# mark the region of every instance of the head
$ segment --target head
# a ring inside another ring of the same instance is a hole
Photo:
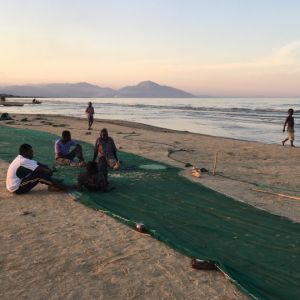
[[[27,144],[22,144],[19,148],[19,154],[26,158],[31,159],[33,158],[33,150],[31,145]]]
[[[293,115],[294,111],[291,107],[288,111],[288,113],[291,117]]]
[[[70,131],[66,130],[62,132],[62,139],[65,143],[70,141],[71,139],[71,135]]]
[[[98,172],[98,166],[96,162],[88,162],[86,166],[86,169],[87,173],[92,175],[93,174],[99,173]]]
[[[90,108],[92,106],[92,102],[89,102],[88,105]]]
[[[108,136],[108,132],[106,128],[103,128],[100,133],[100,138],[103,140],[107,140]]]

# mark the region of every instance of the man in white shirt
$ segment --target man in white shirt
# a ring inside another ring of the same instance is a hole
[[[59,189],[65,189],[66,187],[58,182],[51,178],[53,171],[45,165],[43,165],[34,160],[33,159],[33,150],[31,145],[27,144],[22,144],[19,149],[19,154],[13,161],[8,168],[6,182],[6,187],[9,192],[13,192],[17,194],[23,194],[28,192],[39,183],[45,184],[53,187]]]

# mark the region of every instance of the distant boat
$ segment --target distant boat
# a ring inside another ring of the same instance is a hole
[[[20,102],[14,102],[0,101],[0,105],[7,106],[22,106],[26,103]]]

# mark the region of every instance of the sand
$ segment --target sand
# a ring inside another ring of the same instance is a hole
[[[196,271],[190,267],[190,259],[172,250],[162,243],[146,235],[141,234],[131,229],[98,211],[88,208],[74,201],[70,196],[63,193],[49,192],[42,186],[23,196],[16,196],[8,193],[5,189],[5,177],[8,164],[0,160],[0,299],[223,299],[248,299],[245,295],[219,271]],[[71,130],[73,138],[92,143],[98,138],[100,128],[106,127],[118,146],[123,150],[183,168],[181,174],[192,180],[200,183],[271,213],[284,216],[296,222],[300,222],[300,201],[261,193],[253,191],[258,183],[279,187],[278,192],[300,197],[299,187],[300,169],[300,149],[288,147],[227,139],[170,130],[128,122],[99,120],[95,121],[91,135],[87,135],[87,121],[81,119],[51,116],[17,115],[11,126],[45,131],[58,134],[65,129]],[[200,178],[191,177],[191,167],[184,168],[186,163],[212,170],[215,154],[220,151],[215,175],[205,174]],[[28,121],[20,121],[26,117]]]

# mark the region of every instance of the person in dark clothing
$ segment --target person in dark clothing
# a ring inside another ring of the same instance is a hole
[[[12,193],[21,194],[27,193],[39,183],[47,185],[54,189],[65,190],[69,189],[58,180],[52,178],[53,172],[48,166],[37,162],[38,161],[33,160],[33,150],[31,145],[27,144],[22,144],[19,149],[19,154],[13,161],[10,165],[7,172],[6,185],[7,190]]]
[[[100,133],[100,136],[96,141],[94,149],[94,155],[93,160],[94,162],[98,156],[98,160],[100,156],[104,156],[107,162],[107,165],[113,169],[119,169],[120,167],[120,163],[117,156],[117,149],[113,139],[112,138],[108,136],[108,132],[106,128],[103,128]],[[99,147],[101,144],[101,148],[99,152]]]
[[[86,172],[82,173],[78,175],[77,183],[77,187],[80,191],[84,188],[85,188],[91,191],[108,191],[107,179],[104,174],[102,170],[99,170],[99,168],[96,162],[88,162],[86,166]]]
[[[288,111],[288,117],[286,119],[285,124],[284,122],[283,132],[285,132],[285,129],[287,125],[287,129],[288,137],[284,140],[282,141],[282,145],[284,146],[286,141],[290,140],[291,146],[294,147],[295,147],[293,141],[294,143],[294,120],[293,115],[294,111],[291,107]]]

